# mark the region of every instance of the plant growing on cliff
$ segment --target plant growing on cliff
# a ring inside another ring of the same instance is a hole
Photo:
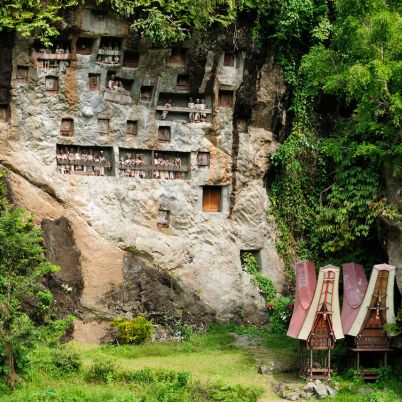
[[[14,208],[4,199],[5,191],[5,183],[0,179],[1,206],[0,215],[0,373],[7,376],[10,386],[14,388],[17,377],[16,369],[22,369],[23,361],[27,351],[42,339],[48,339],[53,336],[57,337],[63,334],[70,321],[52,321],[49,314],[53,299],[51,293],[42,286],[41,281],[46,274],[57,271],[58,267],[49,263],[45,257],[42,242],[41,230],[35,226],[33,217],[21,208]],[[0,176],[4,177],[5,172],[1,171]]]
[[[152,334],[153,330],[152,325],[145,317],[141,316],[137,316],[131,320],[126,320],[120,317],[116,318],[112,323],[112,326],[116,328],[118,333],[118,342],[122,344],[141,344],[149,340]]]
[[[251,275],[252,279],[252,283],[256,286],[267,303],[272,302],[276,297],[276,290],[274,285],[270,279],[269,279],[260,272],[258,262],[255,256],[248,252],[245,252],[242,256],[242,264],[244,269]]]

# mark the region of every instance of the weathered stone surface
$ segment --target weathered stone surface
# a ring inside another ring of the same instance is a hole
[[[314,391],[317,397],[317,399],[324,399],[328,397],[327,387],[325,384],[321,383],[316,383],[314,387]]]
[[[205,89],[205,99],[213,111],[212,117],[204,123],[186,123],[187,117],[161,121],[155,109],[159,97],[166,93],[174,94],[177,75],[185,73],[185,68],[168,64],[171,49],[152,49],[144,43],[139,43],[140,56],[138,68],[115,67],[120,78],[133,80],[131,105],[122,105],[106,101],[103,96],[110,67],[96,63],[96,50],[90,55],[72,55],[71,65],[64,74],[61,70],[30,67],[26,84],[12,82],[11,119],[0,135],[0,162],[11,169],[10,184],[15,202],[33,212],[38,223],[43,223],[49,255],[62,268],[57,280],[61,297],[72,288],[77,300],[71,306],[80,319],[75,326],[74,336],[81,341],[98,341],[106,334],[102,319],[110,319],[115,314],[131,315],[141,312],[151,315],[161,313],[164,304],[173,318],[206,324],[214,320],[234,319],[245,322],[263,322],[265,318],[264,301],[247,273],[242,270],[239,256],[241,250],[259,250],[262,271],[281,289],[283,265],[274,247],[275,227],[272,219],[268,220],[270,204],[262,182],[268,167],[268,154],[277,146],[270,128],[270,121],[277,107],[275,100],[283,95],[285,87],[271,56],[259,57],[263,66],[258,85],[253,80],[258,76],[245,59],[252,56],[241,50],[236,68],[229,70],[222,65],[225,40],[223,32],[220,39],[210,48],[195,49],[198,39],[186,45],[194,60],[189,61],[190,85],[201,92]],[[191,178],[187,180],[144,180],[120,176],[117,168],[113,176],[95,177],[62,174],[57,171],[55,154],[56,144],[110,147],[116,164],[119,156],[119,148],[187,152],[191,154]],[[247,132],[234,134],[232,108],[218,107],[219,89],[244,91],[254,87],[256,105]],[[102,33],[111,23],[111,16],[107,17],[103,26],[89,24],[91,16],[86,11],[73,19],[77,31],[94,38],[94,50],[99,46]],[[202,211],[202,185],[223,185],[221,213],[208,213]],[[13,69],[19,64],[28,65],[32,40],[17,38],[13,53]],[[60,137],[60,123],[63,118],[74,118],[74,137]],[[59,91],[51,97],[45,93],[45,78],[48,74],[59,78]],[[159,229],[156,222],[159,208],[170,210],[170,226],[165,229]],[[158,142],[158,127],[161,123],[171,127],[171,141],[167,143]],[[198,168],[197,151],[210,151],[210,168]],[[100,91],[88,91],[88,73],[100,75]],[[140,101],[140,85],[154,86],[151,102]],[[97,119],[110,119],[110,132],[104,135],[97,133]],[[126,137],[126,120],[135,120],[138,124],[138,136]],[[126,26],[113,26],[113,34],[125,40]],[[178,278],[172,290],[167,283],[167,278]],[[127,258],[127,250],[135,249],[136,259]],[[78,33],[71,38],[73,53]],[[248,36],[241,30],[240,37]]]
[[[384,229],[384,238],[389,259],[389,264],[396,266],[396,281],[400,291],[402,292],[402,224],[399,222],[391,222],[387,220],[383,220],[382,226]],[[389,200],[401,214],[402,212],[402,178],[393,175],[390,171],[386,170],[384,174],[386,181],[387,191]]]

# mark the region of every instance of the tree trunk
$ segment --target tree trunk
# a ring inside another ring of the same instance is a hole
[[[12,341],[9,341],[5,343],[5,352],[6,356],[7,364],[9,368],[8,378],[10,387],[14,390],[15,388],[16,377],[15,366],[14,358]]]

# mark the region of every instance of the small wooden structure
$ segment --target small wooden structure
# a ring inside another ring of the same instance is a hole
[[[395,267],[387,264],[374,265],[368,285],[362,266],[351,263],[344,265],[344,299],[342,313],[342,322],[346,335],[348,335],[349,349],[355,353],[355,364],[357,370],[361,370],[361,357],[370,357],[376,366],[387,363],[387,355],[391,350],[389,343],[389,337],[384,330],[384,325],[395,321],[393,297],[395,274]],[[377,373],[375,369],[362,368],[364,379],[376,379]],[[356,278],[355,286],[351,286],[351,278]]]
[[[320,269],[317,282],[315,278],[315,269],[312,261],[301,261],[296,264],[296,301],[288,332],[289,336],[300,340],[301,350],[301,375],[309,379],[331,379],[331,351],[334,347],[336,340],[344,337],[341,324],[339,306],[338,288],[339,282],[339,268],[329,265]]]

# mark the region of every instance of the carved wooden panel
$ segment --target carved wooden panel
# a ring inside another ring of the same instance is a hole
[[[107,134],[109,131],[109,120],[107,119],[98,119],[98,133],[103,134]]]
[[[233,91],[227,91],[221,90],[220,92],[219,90],[218,101],[218,105],[221,107],[233,107]]]
[[[100,74],[89,74],[88,76],[88,80],[89,90],[92,91],[99,91],[100,87]]]
[[[126,133],[127,136],[136,136],[137,134],[137,121],[128,120],[127,122]]]
[[[62,119],[60,127],[60,134],[63,136],[73,136],[74,134],[74,123],[73,119]]]
[[[170,127],[168,126],[160,126],[158,129],[158,140],[161,142],[169,142],[170,140]]]
[[[4,105],[0,105],[0,123],[6,123],[8,120],[8,107]]]
[[[16,75],[16,81],[20,83],[22,83],[26,82],[28,75],[28,67],[24,66],[17,66]]]
[[[210,162],[210,153],[208,152],[198,152],[197,157],[197,162],[198,166],[209,166]]]
[[[221,210],[221,198],[222,188],[218,186],[204,186],[203,189],[203,194],[202,205],[203,211],[208,212],[220,212]]]
[[[47,76],[46,78],[45,76],[45,89],[47,94],[53,95],[57,94],[59,85],[59,81],[58,77]]]

